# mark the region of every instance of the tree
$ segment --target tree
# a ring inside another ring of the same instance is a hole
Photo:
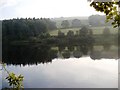
[[[69,20],[63,20],[61,24],[62,28],[69,28],[69,24],[70,25],[68,21]]]
[[[99,0],[92,0],[94,1],[90,0],[87,0],[89,1],[93,1],[91,2],[90,6],[95,8],[96,11],[99,11],[105,13],[106,17],[106,21],[108,22],[108,21],[112,20],[112,23],[111,23],[115,29],[115,27],[119,27],[120,25],[120,12],[119,12],[117,7],[119,6],[120,7],[119,3],[120,5],[120,1],[118,2],[115,0],[104,0],[104,2]]]
[[[72,26],[73,28],[77,28],[81,26],[81,21],[79,19],[76,19],[72,20]]]
[[[79,35],[84,36],[86,36],[88,33],[88,28],[84,26],[79,30]]]
[[[105,16],[97,15],[93,15],[89,16],[88,20],[89,18],[89,25],[94,26],[104,26],[105,24]],[[97,21],[97,22],[96,23],[96,21]]]
[[[62,38],[63,37],[65,36],[64,33],[59,30],[58,33],[58,37]]]
[[[54,22],[49,19],[45,19],[47,18],[41,19],[43,18],[39,19],[33,18],[34,19],[30,18],[26,19],[28,18],[23,19],[25,18],[20,18],[22,19],[17,19],[3,20],[2,23],[2,30],[3,42],[6,42],[7,43],[11,41],[22,40],[29,40],[30,38],[37,37],[41,34],[45,33],[49,30],[51,30],[56,29],[56,25],[55,22]]]
[[[89,35],[92,36],[93,34],[93,30],[91,29],[89,29]]]
[[[69,37],[73,37],[74,36],[74,32],[70,30],[70,31],[67,32],[67,36]]]
[[[42,19],[43,21],[46,25],[48,30],[53,30],[57,29],[56,22],[53,21],[49,19]]]

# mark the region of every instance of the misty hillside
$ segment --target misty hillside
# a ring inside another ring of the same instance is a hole
[[[87,15],[85,18],[85,16],[83,17],[75,16],[77,17],[63,17],[55,18],[51,18],[51,20],[68,20],[77,19],[84,20],[88,19]]]
[[[70,25],[69,26],[73,25],[72,24],[72,21],[76,19],[79,20],[80,20],[81,24],[80,26],[87,25],[97,26],[101,26],[102,24],[102,26],[107,25],[111,25],[109,21],[109,23],[106,23],[106,19],[105,15],[92,15],[88,17],[65,17],[55,18],[51,18],[52,21],[56,22],[57,29],[58,28],[62,28],[61,23],[63,22],[61,21],[67,20],[68,21]]]
[[[77,16],[79,17],[65,17],[55,18],[51,18],[52,21],[56,22],[56,24],[57,28],[61,28],[61,22],[64,20],[68,20],[71,26],[71,24],[72,20],[76,19],[81,20],[81,23],[85,25],[86,25],[90,24],[88,22],[88,17],[81,17]]]

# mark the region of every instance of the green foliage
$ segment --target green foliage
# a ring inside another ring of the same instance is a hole
[[[50,37],[50,34],[48,33],[42,33],[38,36],[40,39],[44,39],[45,37],[45,39]]]
[[[113,26],[115,28],[120,26],[120,14],[119,16],[120,13],[120,12],[119,12],[117,7],[119,6],[119,2],[118,2],[115,0],[111,0],[104,2],[100,2],[97,0],[93,0],[95,1],[91,2],[90,6],[95,8],[97,12],[98,11],[102,12],[106,14],[106,20],[107,22],[111,20],[112,20],[112,23],[111,23]],[[91,1],[92,0],[90,0],[90,1]]]
[[[68,20],[63,20],[61,24],[62,28],[69,28],[70,25]]]
[[[20,88],[23,88],[23,82],[22,84],[24,77],[25,76],[20,75],[22,74],[18,75],[14,74],[13,72],[9,72],[6,68],[5,66],[7,65],[3,63],[2,66],[3,68],[1,69],[3,69],[7,72],[8,76],[7,75],[6,80],[8,80],[9,86],[12,86],[13,90],[20,90]]]
[[[78,50],[77,50],[73,52],[73,56],[77,58],[78,58],[82,57],[82,53]]]
[[[79,35],[85,36],[88,35],[88,28],[84,26],[79,30]]]
[[[22,82],[24,77],[20,74],[19,76],[18,74],[18,76],[13,73],[9,73],[8,77],[5,78],[7,79],[10,87],[11,85],[13,89],[14,88],[18,90],[21,90],[19,89],[24,87],[23,86]]]
[[[34,19],[28,18],[29,19],[25,18],[27,19],[20,18],[22,19],[18,19],[4,20],[2,22],[2,29],[3,43],[6,42],[8,42],[16,40],[27,40],[32,37],[36,37],[40,35],[41,33],[45,33],[50,30],[56,29],[56,27],[55,22],[54,22],[49,19],[47,19],[43,18],[45,19],[40,18],[42,19],[38,19],[32,18]]]
[[[45,19],[45,24],[47,25],[47,29],[51,31],[52,30],[53,30],[57,29],[56,24],[57,23],[49,19]]]
[[[56,38],[57,37],[58,43],[56,44],[60,45],[58,44],[63,45],[67,45],[72,44],[70,45],[74,44],[78,44],[83,43],[81,44],[86,43],[88,44],[94,42],[94,40],[92,36],[92,30],[90,30],[85,26],[83,26],[75,35],[73,31],[69,30],[65,36],[64,33],[59,30],[58,32],[58,36],[54,36]]]
[[[74,36],[74,32],[70,30],[70,31],[67,32],[67,36],[70,37]]]
[[[64,37],[65,36],[64,33],[59,30],[58,33],[58,37]]]
[[[65,50],[62,54],[63,57],[66,58],[70,58],[70,52],[67,50]]]

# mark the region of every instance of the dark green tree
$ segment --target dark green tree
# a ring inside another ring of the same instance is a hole
[[[67,32],[67,36],[69,37],[73,37],[74,36],[74,32],[70,30],[70,31]]]
[[[82,36],[87,36],[88,32],[88,28],[84,26],[79,30],[79,35]]]
[[[2,31],[3,43],[5,42],[9,42],[19,40],[29,40],[32,36],[32,38],[37,37],[41,34],[46,33],[47,31],[56,29],[56,25],[55,22],[51,21],[50,19],[42,18],[41,19],[37,18],[38,19],[34,18],[24,18],[26,19],[22,18],[16,18],[18,19],[3,20],[2,23]]]
[[[64,33],[59,30],[58,33],[58,37],[62,38],[63,37],[65,36]]]

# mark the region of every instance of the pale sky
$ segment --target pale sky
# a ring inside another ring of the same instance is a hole
[[[83,16],[89,16],[93,14],[101,14],[94,10],[95,9],[89,6],[90,3],[85,0],[0,0],[0,19],[7,19],[18,18],[16,17],[20,18],[23,17],[21,18],[32,17],[30,18],[34,17],[39,18],[43,17],[44,19],[44,17],[48,18],[61,17],[66,17]]]

